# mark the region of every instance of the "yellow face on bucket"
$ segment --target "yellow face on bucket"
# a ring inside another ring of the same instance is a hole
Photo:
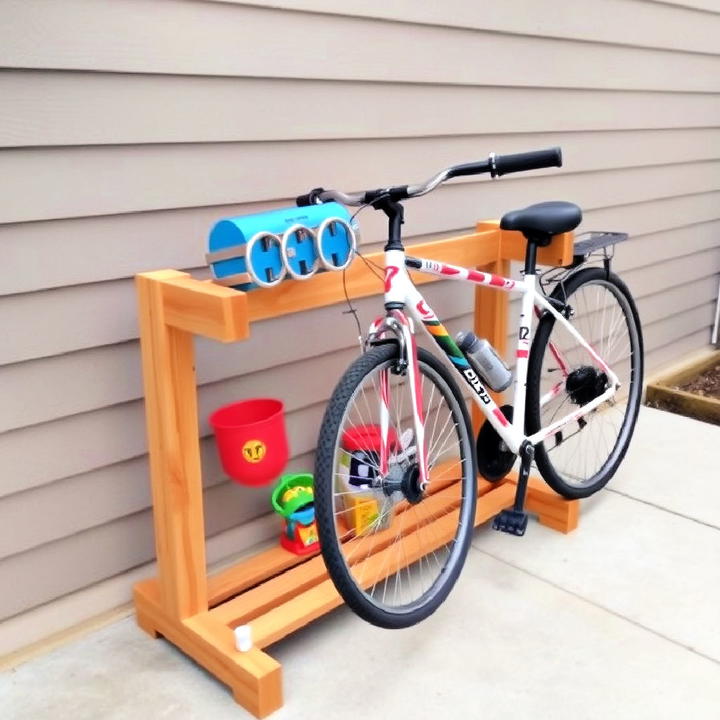
[[[261,440],[248,440],[243,446],[242,450],[243,456],[247,461],[254,464],[260,462],[264,457],[266,453],[266,446]]]

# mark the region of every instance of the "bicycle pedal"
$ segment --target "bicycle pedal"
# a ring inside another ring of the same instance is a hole
[[[509,509],[501,511],[493,520],[492,529],[518,536],[524,536],[528,522],[528,516],[526,512]]]

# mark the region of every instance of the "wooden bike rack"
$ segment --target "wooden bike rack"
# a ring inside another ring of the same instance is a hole
[[[319,556],[296,556],[277,545],[214,575],[207,575],[193,335],[200,335],[227,343],[249,338],[251,322],[342,302],[344,297],[340,273],[326,272],[306,282],[286,281],[273,288],[244,293],[190,277],[187,273],[165,270],[136,276],[157,559],[157,577],[138,583],[133,590],[138,625],[153,637],[164,636],[231,688],[235,700],[257,717],[263,717],[282,706],[281,665],[262,649],[342,604]],[[523,258],[525,242],[521,234],[499,230],[497,220],[479,223],[474,234],[412,246],[411,254],[509,276],[509,261]],[[475,291],[474,332],[487,339],[503,354],[506,349],[508,294],[479,286]],[[538,515],[541,523],[564,533],[577,527],[579,502],[563,500],[538,479],[530,478],[526,509]],[[480,479],[475,525],[486,521],[514,502],[514,477],[494,485]],[[379,294],[383,287],[361,261],[354,262],[345,273],[349,296],[355,298]],[[573,235],[558,235],[549,246],[538,250],[538,262],[545,265],[566,265],[572,260]],[[233,628],[249,624],[253,646],[246,652],[237,651]],[[383,561],[383,532],[376,534],[375,553],[366,562]],[[450,539],[453,528],[439,527],[436,537]],[[434,276],[416,275],[417,284],[437,281]],[[368,257],[382,266],[382,252]],[[434,549],[422,546],[416,558]],[[476,428],[481,419],[476,412],[473,417]],[[388,575],[400,568],[388,567]]]

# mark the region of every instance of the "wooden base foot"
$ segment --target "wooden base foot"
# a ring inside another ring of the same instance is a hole
[[[158,580],[148,580],[137,584],[134,591],[138,625],[153,637],[164,636],[230,688],[235,701],[257,717],[265,717],[282,706],[282,667],[263,649],[340,605],[342,601],[327,573],[321,556],[295,556],[279,547],[265,551],[209,579],[209,609],[184,619],[174,617],[162,607]],[[577,526],[578,502],[565,501],[536,478],[530,478],[527,499],[527,511],[538,514],[540,522],[562,532],[568,532]],[[391,528],[377,533],[365,563],[375,571],[390,574],[404,564],[415,561],[412,553],[399,562],[388,543],[395,539],[399,530],[408,536],[417,532],[416,524],[423,519],[422,504],[415,514],[405,516],[401,507],[396,518],[404,518],[398,529]],[[479,479],[475,526],[485,522],[512,505],[515,493],[514,481],[510,479],[496,485]],[[433,505],[432,533],[414,548],[418,557],[451,539],[456,529],[452,514],[435,516],[438,505]],[[236,649],[233,627],[249,624],[253,645],[250,651],[240,652]],[[449,498],[447,510],[455,506]],[[445,480],[443,486],[457,481]]]
[[[136,612],[136,623],[140,628],[154,639],[161,637],[160,633],[156,629],[150,620],[150,619],[140,612]]]
[[[568,500],[557,494],[538,477],[532,476],[529,480],[525,506],[528,512],[537,515],[540,524],[565,534],[569,533],[578,527],[580,502],[576,500]],[[513,473],[505,481],[514,485],[517,478],[517,474]]]

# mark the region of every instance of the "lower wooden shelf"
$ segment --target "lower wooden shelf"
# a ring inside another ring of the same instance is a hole
[[[231,688],[237,702],[257,717],[265,717],[283,704],[281,666],[263,649],[342,604],[320,556],[297,556],[277,545],[208,578],[208,609],[189,618],[177,619],[163,610],[157,579],[141,581],[133,588],[138,626],[154,637],[165,637]],[[566,501],[548,488],[540,479],[531,476],[525,509],[538,516],[540,523],[566,534],[578,525],[579,501]],[[513,504],[516,477],[510,476],[499,485],[479,480],[475,526],[480,525]],[[390,574],[399,568],[385,562],[384,554],[389,542],[380,532],[373,539],[373,552],[364,563],[383,563]],[[246,652],[236,650],[233,628],[246,624],[250,626],[254,648]],[[435,520],[437,544],[445,544],[455,529],[441,517]],[[409,561],[413,561],[435,548],[426,544]],[[408,534],[416,531],[408,527]]]

